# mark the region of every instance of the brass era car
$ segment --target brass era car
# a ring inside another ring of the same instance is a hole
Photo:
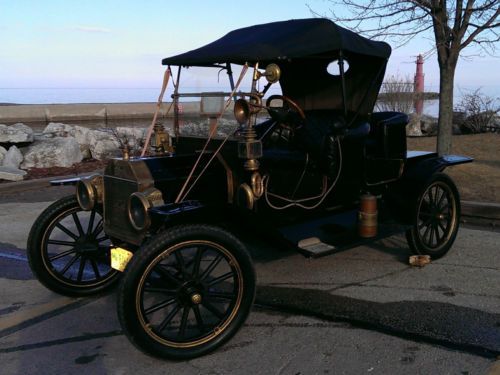
[[[34,223],[27,242],[30,266],[40,282],[52,290],[65,295],[84,296],[100,292],[121,279],[118,295],[118,316],[125,333],[136,346],[148,353],[165,358],[184,359],[203,355],[228,341],[245,321],[254,300],[256,281],[252,260],[242,238],[261,236],[285,242],[307,256],[319,257],[405,230],[411,252],[439,258],[451,248],[459,228],[460,202],[456,185],[442,171],[449,166],[473,161],[462,156],[439,156],[433,152],[406,151],[407,114],[392,112],[372,113],[391,51],[389,44],[368,40],[325,19],[304,19],[264,24],[236,30],[203,47],[165,59],[167,82],[174,66],[178,68],[173,92],[174,130],[171,141],[161,126],[155,125],[142,156],[111,159],[102,175],[54,183],[76,185],[76,193],[51,204]],[[180,92],[180,72],[189,67],[216,68],[212,71],[226,70],[232,92],[207,94]],[[183,136],[179,118],[179,100],[199,96],[204,112],[215,112],[207,126],[207,136]],[[215,137],[222,113],[232,105],[234,109],[234,129],[223,137]],[[247,69],[251,75],[251,86],[246,93],[239,88]],[[241,71],[238,80],[233,80],[233,68]]]

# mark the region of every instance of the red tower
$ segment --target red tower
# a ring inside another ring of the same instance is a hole
[[[415,112],[420,115],[422,114],[423,110],[423,103],[424,83],[423,64],[424,60],[421,54],[417,56],[416,65],[416,71],[414,79],[414,83],[415,103]]]

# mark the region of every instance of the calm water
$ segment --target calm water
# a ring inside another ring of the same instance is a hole
[[[25,104],[55,104],[78,103],[125,103],[148,102],[156,102],[159,94],[159,88],[125,88],[121,89],[111,88],[19,88],[0,88],[0,103]],[[438,115],[438,100],[429,100],[424,102],[424,113],[434,116]],[[500,92],[500,86],[494,85],[490,87],[486,87],[482,89],[484,93],[490,96],[499,96]],[[457,92],[455,96],[455,103],[459,102],[461,96],[461,92]],[[165,101],[169,101],[169,97],[164,97]]]
[[[158,88],[120,89],[113,89],[107,88],[103,89],[93,88],[33,88],[29,89],[21,88],[14,89],[10,88],[0,88],[0,103],[30,104],[87,103],[115,103],[138,102],[156,102],[160,91]]]

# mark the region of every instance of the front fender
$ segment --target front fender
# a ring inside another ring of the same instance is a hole
[[[51,180],[50,183],[51,186],[62,186],[75,185],[80,181],[82,177],[73,177],[75,178],[71,178],[56,180]]]
[[[153,228],[158,229],[162,227],[170,227],[175,225],[191,223],[209,223],[214,224],[228,221],[232,217],[234,217],[234,208],[228,205],[217,206],[217,207],[207,205],[195,200],[190,200],[178,203],[170,203],[155,207],[149,209]]]

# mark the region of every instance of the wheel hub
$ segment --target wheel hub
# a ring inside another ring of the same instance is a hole
[[[202,296],[203,287],[193,281],[189,281],[182,287],[178,291],[178,298],[184,306],[193,305],[197,305],[201,303],[203,298]]]
[[[195,293],[191,295],[191,302],[195,305],[201,304],[202,298],[201,294],[197,293]]]

